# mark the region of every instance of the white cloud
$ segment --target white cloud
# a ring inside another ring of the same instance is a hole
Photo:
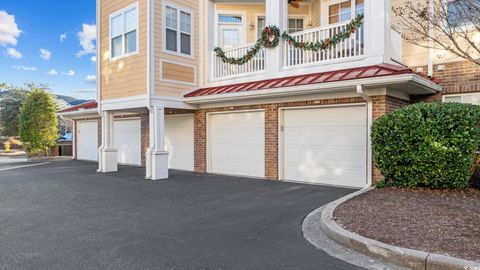
[[[69,76],[74,76],[75,75],[75,71],[71,70],[67,71],[69,72],[62,72],[62,75]]]
[[[12,66],[13,69],[25,71],[36,71],[36,67],[20,66]]]
[[[67,33],[66,32],[62,34],[59,36],[60,43],[61,42],[63,42],[67,37]]]
[[[13,48],[7,48],[7,55],[12,58],[14,59],[18,59],[22,58],[22,54],[20,52]]]
[[[90,61],[94,63],[97,62],[97,57],[96,56],[92,56],[90,59]]]
[[[52,69],[48,71],[47,74],[51,76],[55,76],[58,75],[58,71],[54,70],[56,69]]]
[[[17,39],[20,35],[22,31],[18,29],[18,27],[15,21],[15,16],[13,15],[8,14],[6,11],[0,10],[0,45],[2,46],[6,46],[10,45],[13,46],[17,44]]]
[[[97,78],[96,75],[88,75],[85,77],[85,81],[86,83],[90,83],[92,84],[96,83]]]
[[[96,41],[96,34],[97,32],[96,25],[92,24],[83,24],[83,30],[77,34],[78,37],[80,41],[80,44],[82,48],[83,49],[77,52],[77,57],[80,57],[84,55],[90,54],[94,54],[96,53],[95,46],[94,42]]]
[[[46,49],[42,49],[44,48],[40,49],[40,57],[45,60],[50,60],[51,56],[51,52]]]

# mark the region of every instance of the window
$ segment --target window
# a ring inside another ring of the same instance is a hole
[[[225,15],[219,15],[219,22],[222,23],[236,23],[241,24],[242,22],[242,18],[241,16]]]
[[[355,8],[355,16],[362,14],[364,14],[364,0],[356,0],[355,3],[356,1]]]
[[[257,20],[257,39],[261,38],[262,33],[266,26],[266,18],[263,16],[259,16]]]
[[[449,95],[443,96],[443,101],[446,102],[450,102],[467,103],[471,104],[480,105],[480,94],[476,93],[475,94],[471,94],[453,95]]]
[[[331,24],[343,22],[351,20],[351,2],[349,1],[345,1],[347,2],[344,2],[332,5],[329,6],[329,24]]]
[[[166,5],[165,8],[165,50],[168,51],[185,55],[192,56],[192,17],[191,13],[172,6]]]
[[[467,15],[466,17],[464,13],[468,11],[466,10],[465,10],[469,4],[462,0],[449,0],[447,3],[447,15],[448,21],[451,25],[456,26],[461,26],[470,24],[471,22]]]
[[[137,42],[138,16],[137,7],[136,6],[132,7],[129,7],[121,11],[116,13],[110,17],[110,32],[111,54],[111,58],[115,58],[131,54],[137,52]]]
[[[288,21],[288,31],[289,33],[293,33],[303,31],[304,21],[305,20],[301,19],[290,18]]]

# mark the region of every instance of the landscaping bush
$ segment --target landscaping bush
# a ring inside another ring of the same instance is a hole
[[[372,140],[375,163],[385,178],[384,182],[379,183],[383,186],[447,188],[466,188],[469,184],[472,167],[474,163],[475,152],[478,148],[480,139],[480,106],[455,103],[420,103],[401,108],[375,121],[372,128]]]
[[[48,155],[50,147],[55,146],[58,133],[57,126],[56,105],[50,94],[43,89],[39,88],[31,91],[21,105],[18,118],[19,120],[19,131],[25,150],[29,156],[42,155]]]

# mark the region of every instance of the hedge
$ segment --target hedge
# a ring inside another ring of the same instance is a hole
[[[405,187],[456,188],[460,189],[468,186],[471,175],[471,170],[474,162],[475,152],[478,148],[480,139],[480,106],[467,104],[451,103],[419,103],[401,108],[376,120],[372,127],[372,143],[375,163],[385,178],[381,185]]]

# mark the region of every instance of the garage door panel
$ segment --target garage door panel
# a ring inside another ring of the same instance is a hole
[[[113,124],[113,144],[114,148],[118,150],[117,158],[118,162],[122,164],[137,165],[141,165],[141,123],[140,119],[129,119],[127,120],[115,120]]]
[[[238,112],[234,113],[216,114],[209,115],[209,133],[208,131],[209,143],[208,149],[210,156],[210,171],[214,173],[260,177],[264,177],[265,156],[264,153],[264,134],[265,130],[264,125],[264,112]]]
[[[366,182],[366,167],[367,163],[366,152],[366,106],[346,106],[344,107],[324,107],[300,109],[285,110],[283,115],[284,131],[283,165],[284,179],[306,182],[338,185],[355,186],[362,187]]]
[[[194,118],[193,114],[186,114],[182,115],[172,115],[166,116],[165,137],[166,149],[169,154],[169,168],[173,169],[190,171],[194,171]]]
[[[96,161],[98,160],[98,121],[78,121],[77,124],[77,140],[76,144],[77,152],[77,159],[81,160]]]

